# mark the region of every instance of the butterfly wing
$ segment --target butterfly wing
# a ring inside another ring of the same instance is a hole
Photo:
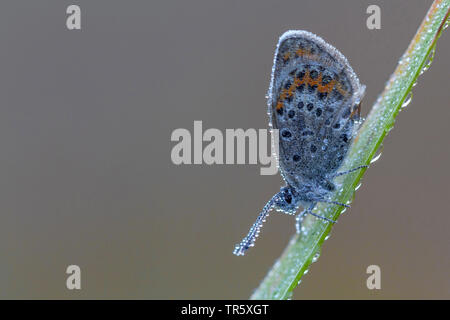
[[[355,129],[355,125],[359,119],[359,104],[364,92],[365,87],[361,84],[344,56],[336,49],[317,36],[306,31],[289,31],[281,36],[275,53],[274,62],[268,96],[268,103],[271,128],[279,130],[279,152],[278,157],[281,174],[288,183],[295,186],[315,179],[319,176],[326,177],[334,173],[340,166],[348,150]]]

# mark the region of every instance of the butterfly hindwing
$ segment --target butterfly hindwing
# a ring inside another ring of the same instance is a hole
[[[340,166],[346,154],[354,132],[355,121],[359,119],[358,105],[364,91],[344,56],[320,38],[306,31],[295,31],[284,35],[279,42],[275,55],[268,103],[272,129],[279,129],[279,161],[281,173],[287,182],[294,186],[318,176],[326,177],[334,173]]]

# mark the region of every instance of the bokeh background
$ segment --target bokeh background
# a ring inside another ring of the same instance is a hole
[[[268,128],[265,97],[268,86],[274,50],[278,37],[288,29],[306,29],[319,35],[342,51],[367,88],[362,114],[369,110],[416,31],[432,1],[419,0],[387,1],[196,1],[39,1],[7,0],[0,3],[0,298],[36,298],[213,299],[247,299],[280,254],[295,231],[293,216],[272,213],[255,246],[244,258],[232,255],[233,247],[247,232],[263,205],[280,188],[281,176],[260,176],[260,165],[174,165],[171,161],[171,133],[175,128],[193,129],[193,120],[203,120],[203,128]],[[449,77],[450,35],[448,31],[440,38],[432,68],[420,77],[411,104],[399,116],[394,129],[385,140],[382,158],[366,172],[351,209],[346,211],[323,246],[322,254],[294,293],[293,299],[327,298],[386,299],[450,299],[449,210],[450,181],[449,118]],[[78,4],[82,11],[82,31],[68,31],[65,26],[67,5]],[[67,265],[78,264],[82,271],[82,290],[69,291],[65,288]],[[369,291],[366,286],[366,268],[373,263],[382,267],[382,289]],[[366,8],[372,3],[381,7],[381,30],[366,29]]]

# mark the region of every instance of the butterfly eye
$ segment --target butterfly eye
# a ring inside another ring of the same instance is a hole
[[[285,201],[289,204],[291,204],[292,200],[292,196],[289,194],[285,194],[284,199],[285,197]]]

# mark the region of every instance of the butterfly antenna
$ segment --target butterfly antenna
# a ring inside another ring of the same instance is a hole
[[[261,228],[267,217],[268,217],[269,213],[274,206],[276,197],[278,197],[278,194],[271,198],[264,207],[261,212],[258,216],[255,222],[250,229],[246,237],[244,237],[240,243],[236,245],[233,254],[238,255],[236,256],[244,255],[247,250],[254,245],[254,243],[259,234]]]

